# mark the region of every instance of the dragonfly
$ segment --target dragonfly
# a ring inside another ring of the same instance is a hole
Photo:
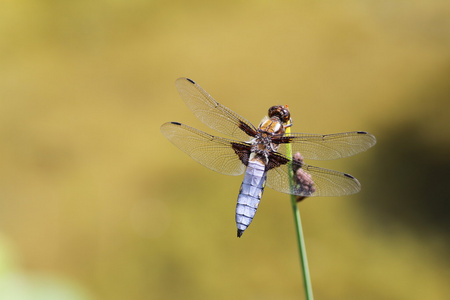
[[[309,165],[303,162],[303,158],[317,160],[331,160],[351,156],[364,151],[375,145],[376,139],[372,134],[362,131],[328,134],[286,133],[286,129],[292,125],[290,112],[287,106],[277,105],[269,108],[268,113],[257,127],[235,112],[219,103],[195,82],[188,78],[178,78],[176,82],[176,88],[187,106],[199,120],[214,130],[228,136],[232,139],[212,135],[178,122],[167,122],[161,126],[161,132],[168,140],[196,161],[209,169],[223,174],[236,176],[245,173],[238,195],[235,218],[237,229],[237,236],[241,237],[254,218],[266,185],[274,190],[303,197],[318,196],[340,196],[353,194],[359,192],[361,188],[359,181],[351,175]],[[301,154],[296,160],[287,155],[285,144],[290,144],[293,152]]]

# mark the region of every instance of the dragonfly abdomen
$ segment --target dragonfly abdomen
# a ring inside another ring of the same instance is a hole
[[[240,237],[252,221],[258,207],[265,185],[267,173],[265,170],[265,165],[257,160],[251,160],[248,164],[237,201],[236,212],[237,236]]]

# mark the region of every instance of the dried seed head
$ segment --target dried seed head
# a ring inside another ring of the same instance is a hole
[[[300,186],[302,191],[304,191],[304,194],[309,195],[315,192],[316,190],[315,186],[310,174],[300,167],[303,163],[303,156],[298,152],[293,155],[293,160],[298,162],[301,164],[299,165],[294,165],[294,169],[295,175],[294,179],[296,183],[296,184]],[[298,196],[297,199],[297,203],[307,197],[305,196]]]

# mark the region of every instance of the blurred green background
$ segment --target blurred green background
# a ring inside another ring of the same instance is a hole
[[[288,104],[294,121],[293,131],[319,133],[365,130],[375,134],[379,143],[366,153],[338,161],[307,163],[347,172],[361,180],[362,193],[344,198],[309,198],[300,204],[314,292],[317,299],[444,299],[450,292],[449,221],[450,113],[450,3],[446,1],[242,1],[86,1],[2,1],[0,15],[0,299],[303,299],[303,289],[289,197],[267,188],[254,222],[240,240],[236,236],[234,217],[235,203],[242,177],[227,177],[200,166],[168,142],[158,129],[165,121],[178,121],[211,132],[196,119],[180,99],[174,85],[175,79],[184,75],[196,81],[217,100],[257,124],[271,105]]]

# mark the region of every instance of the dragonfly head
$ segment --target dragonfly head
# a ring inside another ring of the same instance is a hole
[[[279,105],[277,106],[273,106],[269,108],[268,113],[269,118],[273,117],[274,116],[279,118],[283,124],[286,124],[290,119],[290,113],[288,108],[287,105],[283,106]]]

